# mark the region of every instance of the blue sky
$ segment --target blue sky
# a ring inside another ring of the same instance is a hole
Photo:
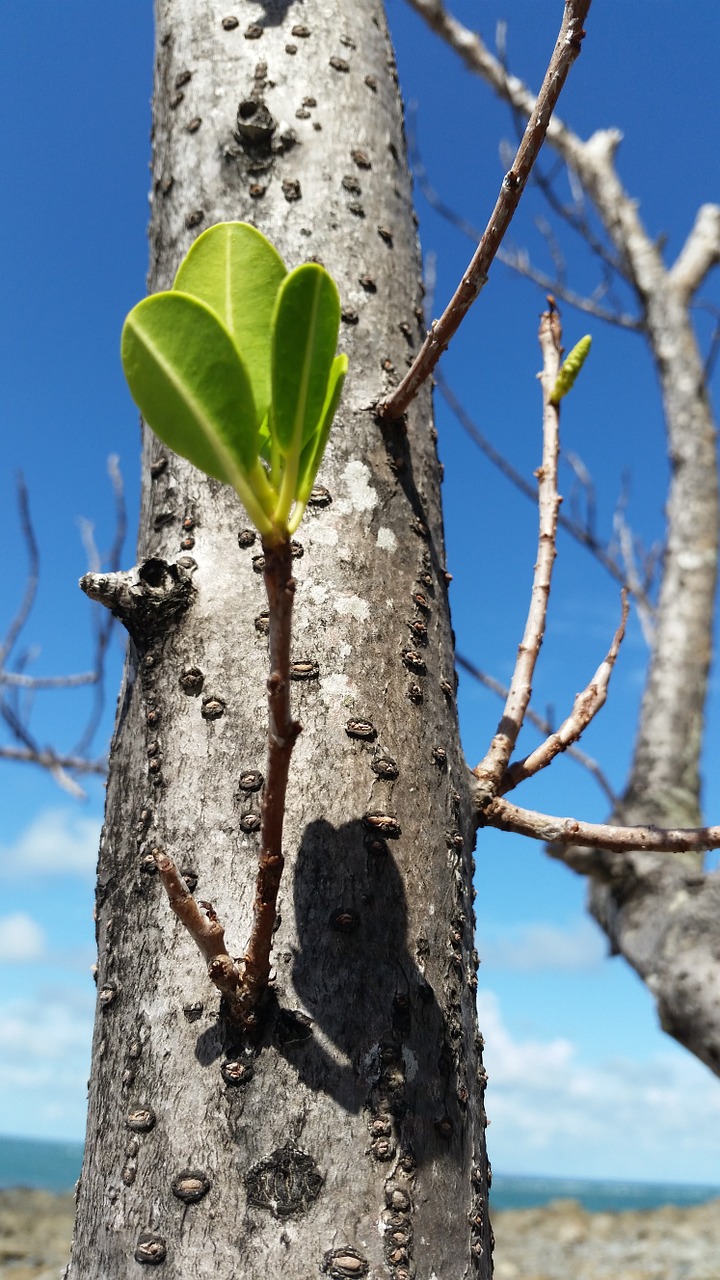
[[[119,454],[132,515],[124,563],[132,563],[139,447],[136,413],[124,386],[117,352],[122,319],[145,290],[152,38],[149,0],[131,0],[99,10],[82,0],[7,0],[0,62],[5,90],[2,169],[5,180],[2,331],[2,444],[0,482],[9,555],[0,616],[3,630],[23,590],[26,560],[15,512],[13,472],[26,474],[41,554],[41,592],[26,635],[37,675],[84,670],[92,659],[91,609],[75,586],[86,565],[77,519],[93,520],[101,549],[112,539],[112,494],[105,472],[108,454]],[[500,1172],[720,1182],[720,1082],[658,1030],[649,995],[621,960],[606,960],[602,937],[583,912],[584,883],[521,839],[487,831],[477,851],[481,1021],[487,1044],[491,1156]],[[93,781],[80,805],[37,769],[0,762],[0,1133],[81,1138],[93,1008],[92,878],[103,799],[102,783]],[[694,0],[691,19],[680,0],[606,0],[591,10],[585,47],[562,98],[561,113],[581,135],[612,124],[624,130],[619,168],[653,234],[667,236],[667,255],[676,255],[701,203],[719,198],[714,178],[716,73],[720,13],[714,1]],[[535,511],[492,471],[437,397],[453,610],[460,651],[499,679],[508,679],[524,620],[535,545]],[[648,543],[661,536],[666,465],[656,379],[643,341],[564,309],[567,343],[592,330],[594,352],[562,416],[565,446],[580,455],[597,484],[598,529],[608,532],[623,476],[631,476],[630,520]],[[502,171],[499,142],[512,136],[512,120],[399,0],[389,6],[405,99],[418,101],[413,116],[423,160],[436,187],[468,219],[482,223],[494,201]],[[489,285],[445,361],[445,375],[484,431],[527,476],[539,462],[537,318],[544,302],[539,291],[496,264]],[[599,566],[563,537],[545,644],[535,684],[535,702],[562,717],[603,656],[618,617],[617,591]],[[492,42],[497,18],[508,17],[508,51],[512,68],[536,88],[553,44],[562,4],[466,2],[454,10]],[[625,780],[647,652],[634,620],[615,674],[609,705],[586,737],[617,788]],[[607,804],[593,781],[572,761],[564,760],[523,789],[522,804],[601,820]],[[417,197],[423,248],[436,261],[436,315],[466,265],[472,246]],[[58,692],[39,695],[32,716],[38,738],[68,750],[80,734],[88,696]],[[460,703],[464,745],[471,764],[481,757],[500,710],[492,696],[463,676]],[[535,196],[522,210],[511,236],[547,266],[533,218],[544,210]],[[592,290],[597,278],[585,252],[562,234],[573,287]],[[718,818],[717,759],[710,746],[705,764],[707,815]],[[109,735],[122,648],[113,642],[107,712],[98,748]],[[718,702],[715,690],[707,741],[717,738]],[[697,322],[706,341],[711,321],[702,313]],[[702,293],[719,305],[715,279]],[[561,483],[569,496],[572,477],[566,466]]]

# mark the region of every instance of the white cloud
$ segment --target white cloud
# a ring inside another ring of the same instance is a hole
[[[0,875],[17,877],[76,874],[92,876],[95,871],[101,826],[99,819],[83,815],[68,809],[43,811],[10,845],[0,845]]]
[[[10,915],[0,918],[0,962],[13,963],[33,961],[42,958],[46,950],[45,931],[29,916],[21,911]]]
[[[76,1001],[59,999],[57,993],[44,1003],[40,998],[10,1001],[0,1007],[0,1071],[12,1067],[31,1074],[48,1061],[63,1062],[79,1052],[85,1055],[92,1035],[92,1012],[84,1000],[79,1008]]]
[[[92,991],[81,994],[70,989],[52,990],[44,987],[41,996],[0,1003],[0,1132],[31,1136],[79,1139],[83,1134],[87,1078],[89,1073],[94,995]]]
[[[484,964],[500,968],[525,971],[536,971],[541,969],[564,970],[585,970],[599,968],[606,956],[606,947],[599,929],[588,918],[580,918],[565,928],[543,923],[531,923],[508,927],[495,934],[491,933],[479,939]]]
[[[717,1182],[717,1170],[720,1165],[720,1082],[697,1060],[672,1044],[643,1062],[623,1057],[621,1044],[616,1055],[591,1063],[583,1062],[570,1039],[525,1039],[515,1036],[502,1017],[497,996],[485,990],[478,995],[479,1022],[486,1044],[484,1058],[489,1080],[486,1104],[492,1127],[489,1133],[490,1155],[499,1171],[537,1174]]]

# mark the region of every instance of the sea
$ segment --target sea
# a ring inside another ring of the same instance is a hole
[[[574,1199],[590,1212],[611,1212],[654,1209],[667,1205],[686,1207],[720,1198],[720,1186],[627,1181],[591,1180],[587,1179],[508,1175],[494,1174],[491,1195],[491,1207],[497,1210],[521,1209],[539,1207],[557,1199]],[[23,1186],[59,1192],[71,1191],[80,1175],[83,1148],[81,1143],[48,1141],[13,1137],[0,1137],[0,1188]]]

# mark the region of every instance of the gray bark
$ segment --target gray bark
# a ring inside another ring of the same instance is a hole
[[[378,427],[371,407],[416,348],[421,332],[419,264],[394,67],[380,7],[372,0],[347,6],[264,4],[255,31],[230,24],[216,0],[158,0],[150,289],[166,288],[195,234],[219,220],[247,219],[269,236],[290,266],[317,255],[339,281],[345,321],[340,341],[351,357],[347,388],[319,479],[323,491],[298,531],[294,709],[304,726],[291,767],[274,984],[255,1044],[225,1023],[199,954],[168,906],[150,850],[164,847],[224,923],[231,952],[241,955],[250,926],[257,853],[258,776],[265,772],[266,601],[247,519],[233,494],[169,453],[146,432],[138,565],[130,573],[85,584],[122,617],[132,637],[113,746],[97,891],[98,995],[87,1140],[69,1279],[96,1280],[140,1275],[147,1264],[172,1277],[261,1280],[318,1275],[442,1279],[491,1275],[481,1044],[476,1028],[471,874],[474,825],[457,728],[452,640],[447,602],[437,460],[428,394],[411,407],[406,425]]]

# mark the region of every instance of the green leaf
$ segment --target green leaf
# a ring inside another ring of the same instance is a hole
[[[213,311],[195,298],[174,291],[154,295],[140,302],[130,313],[124,325],[121,347],[122,362],[131,393],[149,426],[171,448],[207,474],[234,486],[257,524],[258,499],[248,494],[248,479],[258,471],[258,434],[257,415],[249,376],[232,339]]]
[[[348,367],[348,357],[343,354],[335,357],[331,370],[323,412],[315,434],[311,436],[302,452],[299,466],[296,490],[296,500],[299,506],[304,508],[312,490],[325,449],[336,410],[338,406]],[[293,515],[293,524],[297,527]]]
[[[278,293],[273,325],[272,370],[272,406],[271,429],[282,455],[295,457],[297,466],[302,448],[317,428],[323,412],[329,378],[335,356],[340,320],[340,302],[336,284],[324,269],[316,264],[306,264],[297,268],[286,277]]]
[[[589,353],[592,340],[591,335],[585,335],[573,348],[563,363],[559,370],[550,400],[551,404],[557,405],[562,398],[567,394],[572,387]]]
[[[288,271],[274,247],[256,228],[241,222],[219,223],[202,233],[194,243],[178,269],[173,289],[198,298],[213,310],[235,341],[249,373],[259,421],[268,410],[270,395],[271,323],[278,290]]]

